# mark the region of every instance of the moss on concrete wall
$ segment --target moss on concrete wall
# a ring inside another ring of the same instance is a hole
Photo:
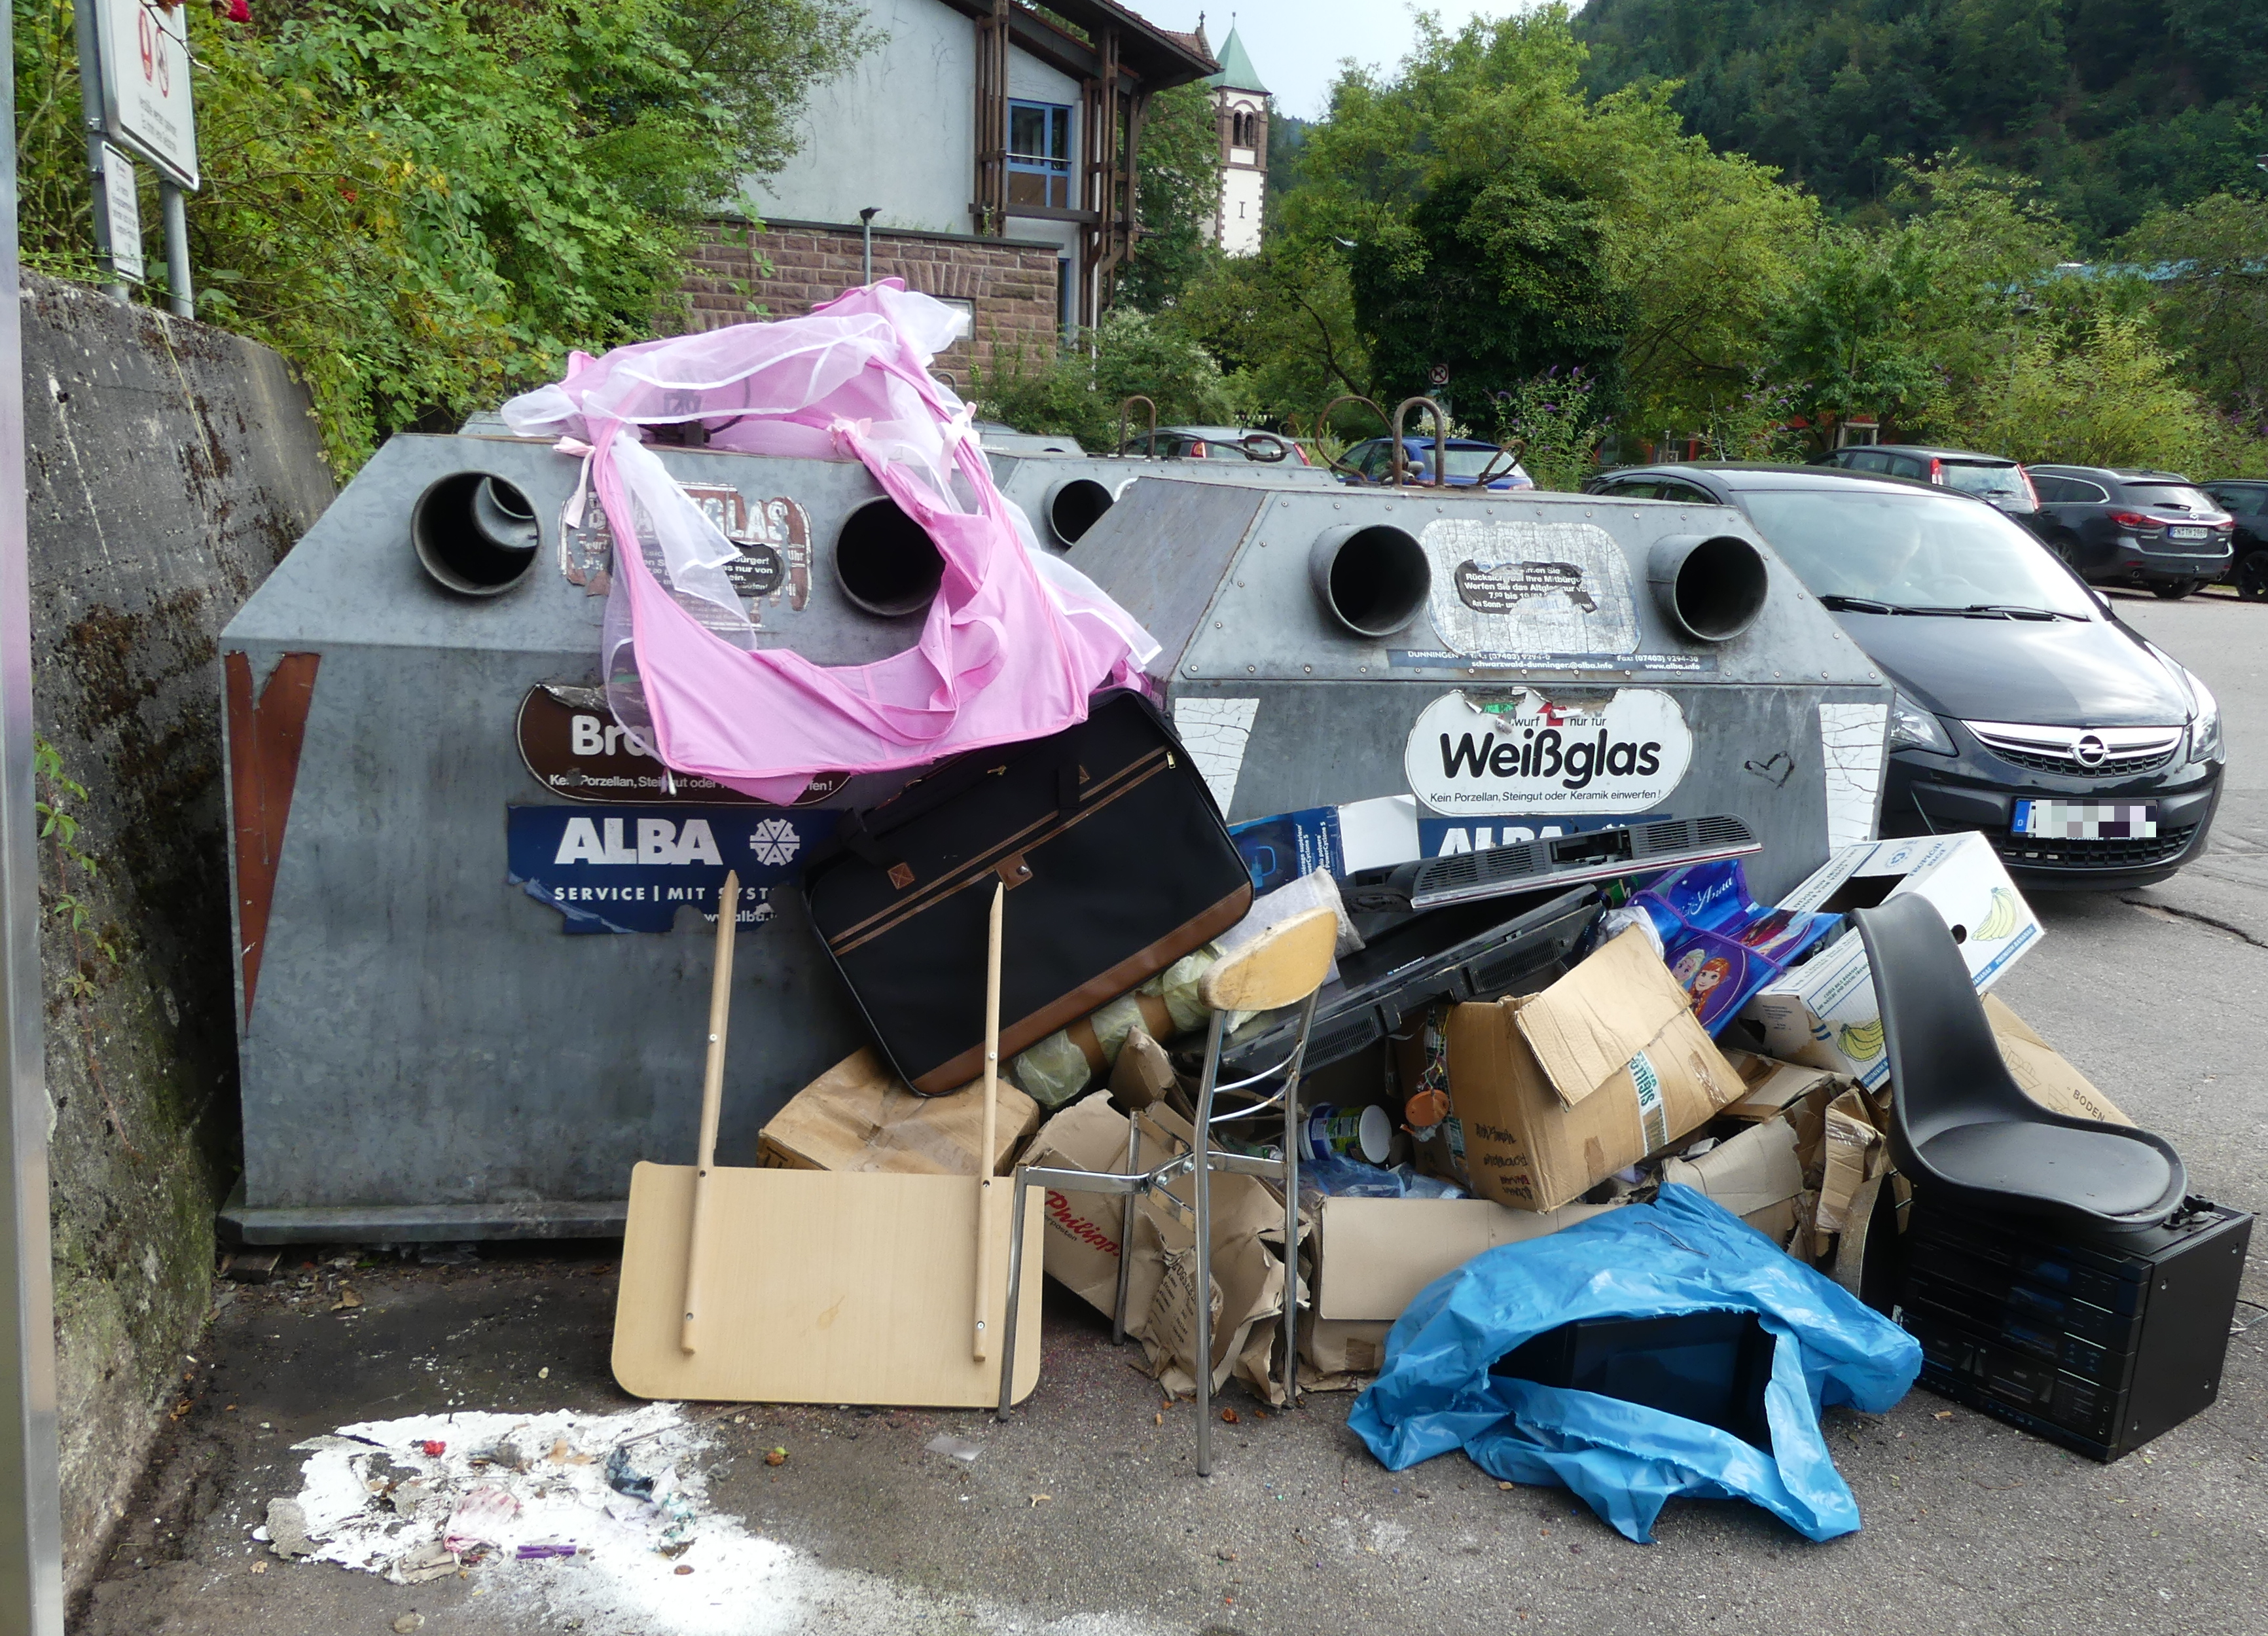
[[[42,941],[66,1579],[76,1592],[98,1561],[158,1425],[184,1394],[186,1359],[210,1303],[214,1211],[235,1168],[235,1050],[215,637],[332,497],[306,396],[275,353],[217,329],[108,301],[94,291],[26,275],[23,318],[36,718],[45,744],[40,798],[65,819],[41,839]]]

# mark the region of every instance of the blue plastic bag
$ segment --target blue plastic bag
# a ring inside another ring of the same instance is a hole
[[[1628,1538],[1646,1544],[1661,1506],[1673,1496],[1749,1499],[1816,1542],[1859,1529],[1858,1506],[1833,1463],[1817,1420],[1822,1407],[1848,1403],[1874,1414],[1888,1411],[1913,1384],[1922,1359],[1915,1339],[1695,1190],[1669,1184],[1653,1205],[1616,1209],[1552,1234],[1488,1250],[1424,1289],[1388,1333],[1385,1369],[1357,1402],[1348,1422],[1387,1467],[1399,1470],[1460,1447],[1484,1470],[1506,1481],[1569,1487]],[[1491,1365],[1530,1338],[1577,1320],[1751,1311],[1775,1342],[1765,1398],[1773,1448],[1769,1453],[1710,1426],[1615,1398],[1490,1374]]]

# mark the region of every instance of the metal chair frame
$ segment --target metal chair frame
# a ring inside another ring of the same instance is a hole
[[[1123,1342],[1135,1218],[1140,1197],[1186,1175],[1192,1175],[1196,1255],[1197,1472],[1211,1475],[1212,1318],[1211,1308],[1211,1174],[1218,1170],[1279,1181],[1285,1194],[1286,1275],[1282,1314],[1283,1382],[1287,1409],[1298,1402],[1297,1352],[1300,1134],[1297,1090],[1315,1010],[1316,989],[1303,999],[1292,1051],[1276,1065],[1224,1086],[1216,1082],[1230,1013],[1214,1010],[1210,1021],[1191,1150],[1145,1171],[1138,1169],[1138,1116],[1130,1120],[1126,1168],[1122,1174],[1025,1166],[1017,1171],[1012,1220],[1023,1220],[1027,1189],[1033,1185],[1123,1197],[1119,1272],[1113,1321],[1113,1343]],[[1217,1151],[1210,1146],[1216,1095],[1262,1083],[1280,1074],[1284,1081],[1271,1095],[1218,1120],[1233,1124],[1282,1107],[1283,1154],[1276,1159]],[[1009,1361],[1015,1355],[1021,1271],[1022,1234],[1012,1236],[998,1418],[1006,1421],[1011,1405]]]

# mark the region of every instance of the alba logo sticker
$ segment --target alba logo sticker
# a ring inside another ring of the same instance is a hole
[[[1675,696],[1660,690],[1624,689],[1602,700],[1561,704],[1526,689],[1500,699],[1469,699],[1462,691],[1444,695],[1420,714],[1405,745],[1405,772],[1410,790],[1425,807],[1444,814],[1630,813],[1653,807],[1669,798],[1687,774],[1692,753],[1691,735]]]
[[[759,822],[751,835],[749,847],[761,863],[784,866],[794,859],[800,848],[800,838],[792,824],[785,820],[771,819]]]

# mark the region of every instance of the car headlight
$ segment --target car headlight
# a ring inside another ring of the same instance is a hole
[[[2185,672],[2196,706],[2196,713],[2191,724],[2189,760],[2193,763],[2221,759],[2223,753],[2220,717],[2216,699],[2204,682],[2192,673]]]
[[[1891,750],[1913,749],[1947,755],[1955,755],[1955,748],[1937,717],[1900,692],[1894,694],[1889,719],[1889,743]]]

